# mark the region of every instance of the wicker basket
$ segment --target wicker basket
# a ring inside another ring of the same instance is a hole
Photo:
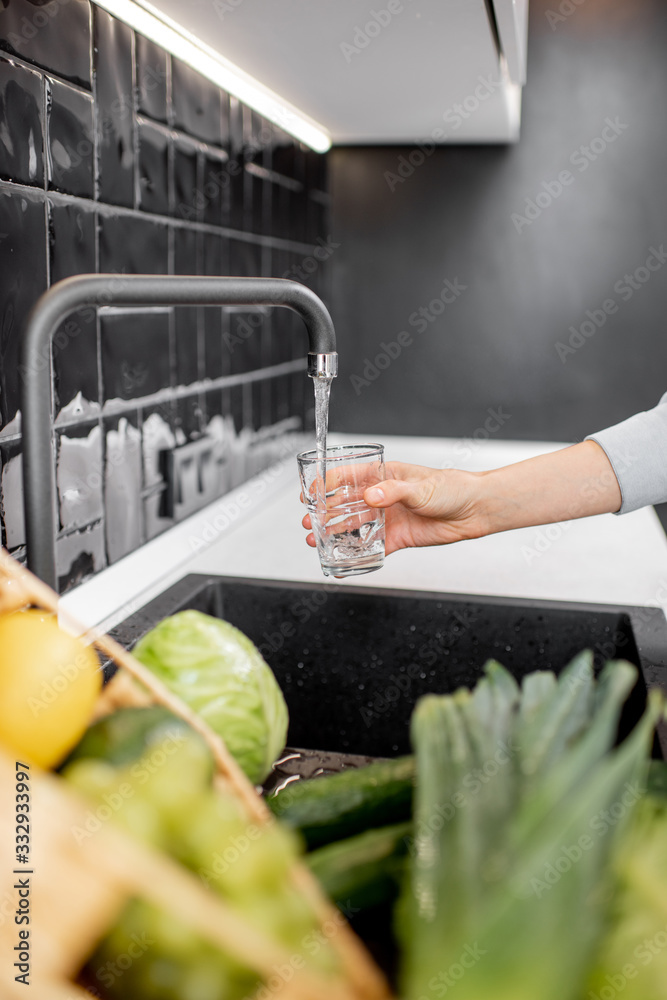
[[[91,806],[57,776],[31,766],[31,901],[30,950],[32,955],[30,985],[37,1000],[82,1000],[93,996],[74,982],[83,964],[131,898],[141,898],[173,914],[210,942],[233,955],[264,979],[291,958],[280,943],[269,938],[186,869],[161,852],[144,846],[110,823],[77,845],[71,828],[82,825]],[[95,718],[130,704],[160,703],[192,726],[209,745],[217,769],[216,784],[235,796],[250,822],[260,825],[274,822],[270,811],[219,738],[208,725],[119,644],[101,632],[86,630],[59,609],[57,595],[0,549],[0,613],[31,605],[59,614],[62,624],[79,632],[121,668],[100,695]],[[382,1000],[390,995],[385,979],[337,909],[332,906],[307,868],[296,861],[291,877],[338,955],[341,972],[337,978],[325,978],[304,967],[272,993],[286,1000]],[[26,996],[24,983],[15,983],[18,933],[13,916],[18,896],[15,881],[23,876],[15,860],[14,808],[15,761],[0,750],[0,788],[4,803],[0,813],[0,977],[7,1000]],[[128,678],[138,681],[149,694],[137,699],[137,688]]]

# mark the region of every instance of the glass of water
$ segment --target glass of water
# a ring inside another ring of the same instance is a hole
[[[383,446],[375,444],[333,446],[326,449],[326,459],[319,458],[316,450],[301,453],[297,457],[304,501],[310,515],[321,566],[325,576],[344,577],[362,574],[378,569],[383,565],[385,550],[385,510],[367,507],[363,499],[363,492],[369,487],[384,480],[385,474]]]

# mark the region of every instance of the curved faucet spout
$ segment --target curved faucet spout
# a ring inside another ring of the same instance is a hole
[[[308,374],[315,378],[332,377],[337,371],[336,339],[332,320],[324,304],[309,288],[295,281],[271,278],[101,274],[73,276],[57,283],[41,296],[29,315],[22,343],[22,378],[23,473],[27,552],[29,568],[52,587],[56,588],[55,537],[56,510],[53,460],[50,361],[51,341],[60,324],[72,312],[86,306],[136,306],[229,305],[255,307],[286,307],[298,313],[304,321],[309,339]]]

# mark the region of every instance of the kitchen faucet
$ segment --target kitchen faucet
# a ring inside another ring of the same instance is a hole
[[[291,280],[257,277],[218,277],[108,274],[90,274],[67,278],[55,284],[41,296],[28,317],[22,343],[21,373],[22,378],[23,476],[26,540],[28,568],[55,590],[57,583],[55,550],[56,530],[56,497],[53,458],[50,361],[51,341],[61,322],[72,312],[87,306],[176,306],[189,305],[266,307],[271,306],[287,307],[298,313],[305,322],[309,340],[307,374],[314,379],[329,379],[337,374],[337,356],[334,327],[328,311],[320,299],[306,286]]]

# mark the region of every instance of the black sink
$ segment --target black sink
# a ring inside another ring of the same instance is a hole
[[[625,658],[639,667],[641,676],[627,705],[621,728],[625,732],[640,716],[649,686],[661,686],[667,693],[667,623],[660,609],[573,604],[380,589],[189,575],[120,624],[112,634],[128,649],[161,619],[182,609],[194,608],[230,621],[254,641],[273,669],[286,698],[290,713],[289,746],[358,755],[391,756],[409,752],[409,718],[416,699],[426,692],[448,693],[460,686],[472,686],[480,676],[485,660],[496,658],[518,678],[535,669],[560,671],[582,648],[593,649],[598,671],[608,658]],[[663,727],[655,746],[655,754],[667,758],[667,730]]]

